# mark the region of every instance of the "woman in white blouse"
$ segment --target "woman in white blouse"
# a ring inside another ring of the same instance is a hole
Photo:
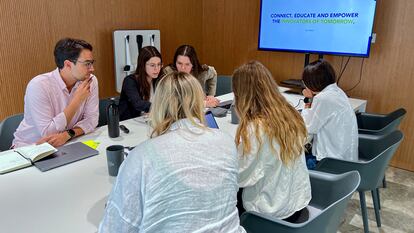
[[[356,116],[347,96],[342,89],[339,88],[336,83],[336,76],[333,68],[327,61],[319,60],[309,64],[304,70],[302,76],[303,83],[306,87],[303,91],[303,95],[311,100],[305,107],[301,113],[306,125],[310,138],[313,138],[312,149],[312,154],[306,155],[307,159],[308,168],[313,169],[318,161],[326,157],[330,157],[345,160],[356,161],[358,158],[358,132]]]
[[[275,218],[284,219],[294,222],[301,212],[308,204],[311,198],[311,193],[309,175],[306,167],[304,153],[304,143],[307,135],[305,125],[300,115],[285,99],[279,92],[277,85],[268,69],[257,61],[252,61],[240,67],[234,72],[232,82],[235,99],[235,107],[240,119],[235,141],[238,146],[239,158],[239,186],[244,188],[242,197],[244,209],[270,215]]]
[[[122,165],[118,176],[108,201],[104,217],[99,228],[99,232],[224,232],[245,232],[240,225],[236,205],[236,195],[238,188],[237,180],[238,170],[237,152],[233,139],[217,129],[210,129],[205,126],[203,101],[204,97],[203,90],[199,82],[192,75],[180,72],[172,72],[161,79],[156,89],[150,113],[151,125],[153,129],[150,139],[138,145],[128,156]]]

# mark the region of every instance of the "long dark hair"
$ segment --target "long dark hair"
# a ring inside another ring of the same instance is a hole
[[[143,48],[139,51],[139,55],[137,61],[137,66],[136,70],[134,74],[135,78],[139,85],[139,89],[138,91],[142,97],[143,100],[148,100],[150,99],[150,95],[151,87],[147,80],[146,66],[146,62],[151,59],[151,58],[156,57],[160,58],[162,63],[162,58],[160,53],[155,47],[151,46],[147,46]]]
[[[171,65],[174,70],[177,70],[176,64],[178,55],[179,56],[187,56],[190,60],[192,67],[191,74],[196,77],[202,72],[208,70],[208,66],[204,64],[205,65],[201,65],[199,61],[195,50],[193,46],[189,45],[180,45],[182,46],[178,47],[175,53],[173,63]]]

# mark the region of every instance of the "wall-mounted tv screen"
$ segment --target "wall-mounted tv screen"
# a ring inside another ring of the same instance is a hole
[[[261,0],[260,26],[259,35],[259,50],[271,50],[292,52],[313,53],[368,57],[369,55],[376,4],[376,0]]]

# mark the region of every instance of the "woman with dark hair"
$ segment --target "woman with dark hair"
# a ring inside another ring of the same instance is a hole
[[[141,116],[143,112],[148,113],[151,105],[151,98],[154,94],[157,78],[159,77],[162,66],[162,57],[158,50],[152,46],[147,46],[142,48],[139,54],[137,62],[137,68],[134,74],[128,76],[124,79],[121,92],[119,104],[120,120],[124,120]]]
[[[302,112],[302,116],[305,122],[308,133],[313,138],[312,149],[312,154],[306,155],[308,168],[313,169],[318,161],[326,157],[331,157],[346,160],[356,161],[358,158],[358,133],[356,117],[353,109],[349,102],[348,98],[344,91],[337,86],[335,72],[331,65],[325,60],[319,60],[309,64],[303,71],[302,78],[304,84],[306,88],[302,91],[304,96],[311,100],[306,104]]]
[[[205,107],[216,107],[219,102],[217,98],[214,97],[216,92],[217,77],[217,73],[214,67],[205,64],[201,65],[199,61],[195,50],[193,46],[189,45],[183,45],[178,47],[175,53],[173,63],[168,66],[164,68],[164,73],[167,74],[176,71],[188,73],[194,76],[200,83],[204,90],[206,96],[205,101]]]

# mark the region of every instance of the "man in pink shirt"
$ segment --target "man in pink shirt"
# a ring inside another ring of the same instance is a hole
[[[94,70],[93,63],[94,63],[91,45],[85,41],[76,39],[66,38],[57,42],[54,52],[55,61],[57,68],[51,72],[39,75],[32,79],[29,83],[26,90],[24,101],[24,118],[14,134],[13,147],[19,147],[36,143],[47,142],[56,147],[63,145],[69,140],[73,138],[93,131],[98,124],[99,112],[98,83],[97,79],[92,73]]]

